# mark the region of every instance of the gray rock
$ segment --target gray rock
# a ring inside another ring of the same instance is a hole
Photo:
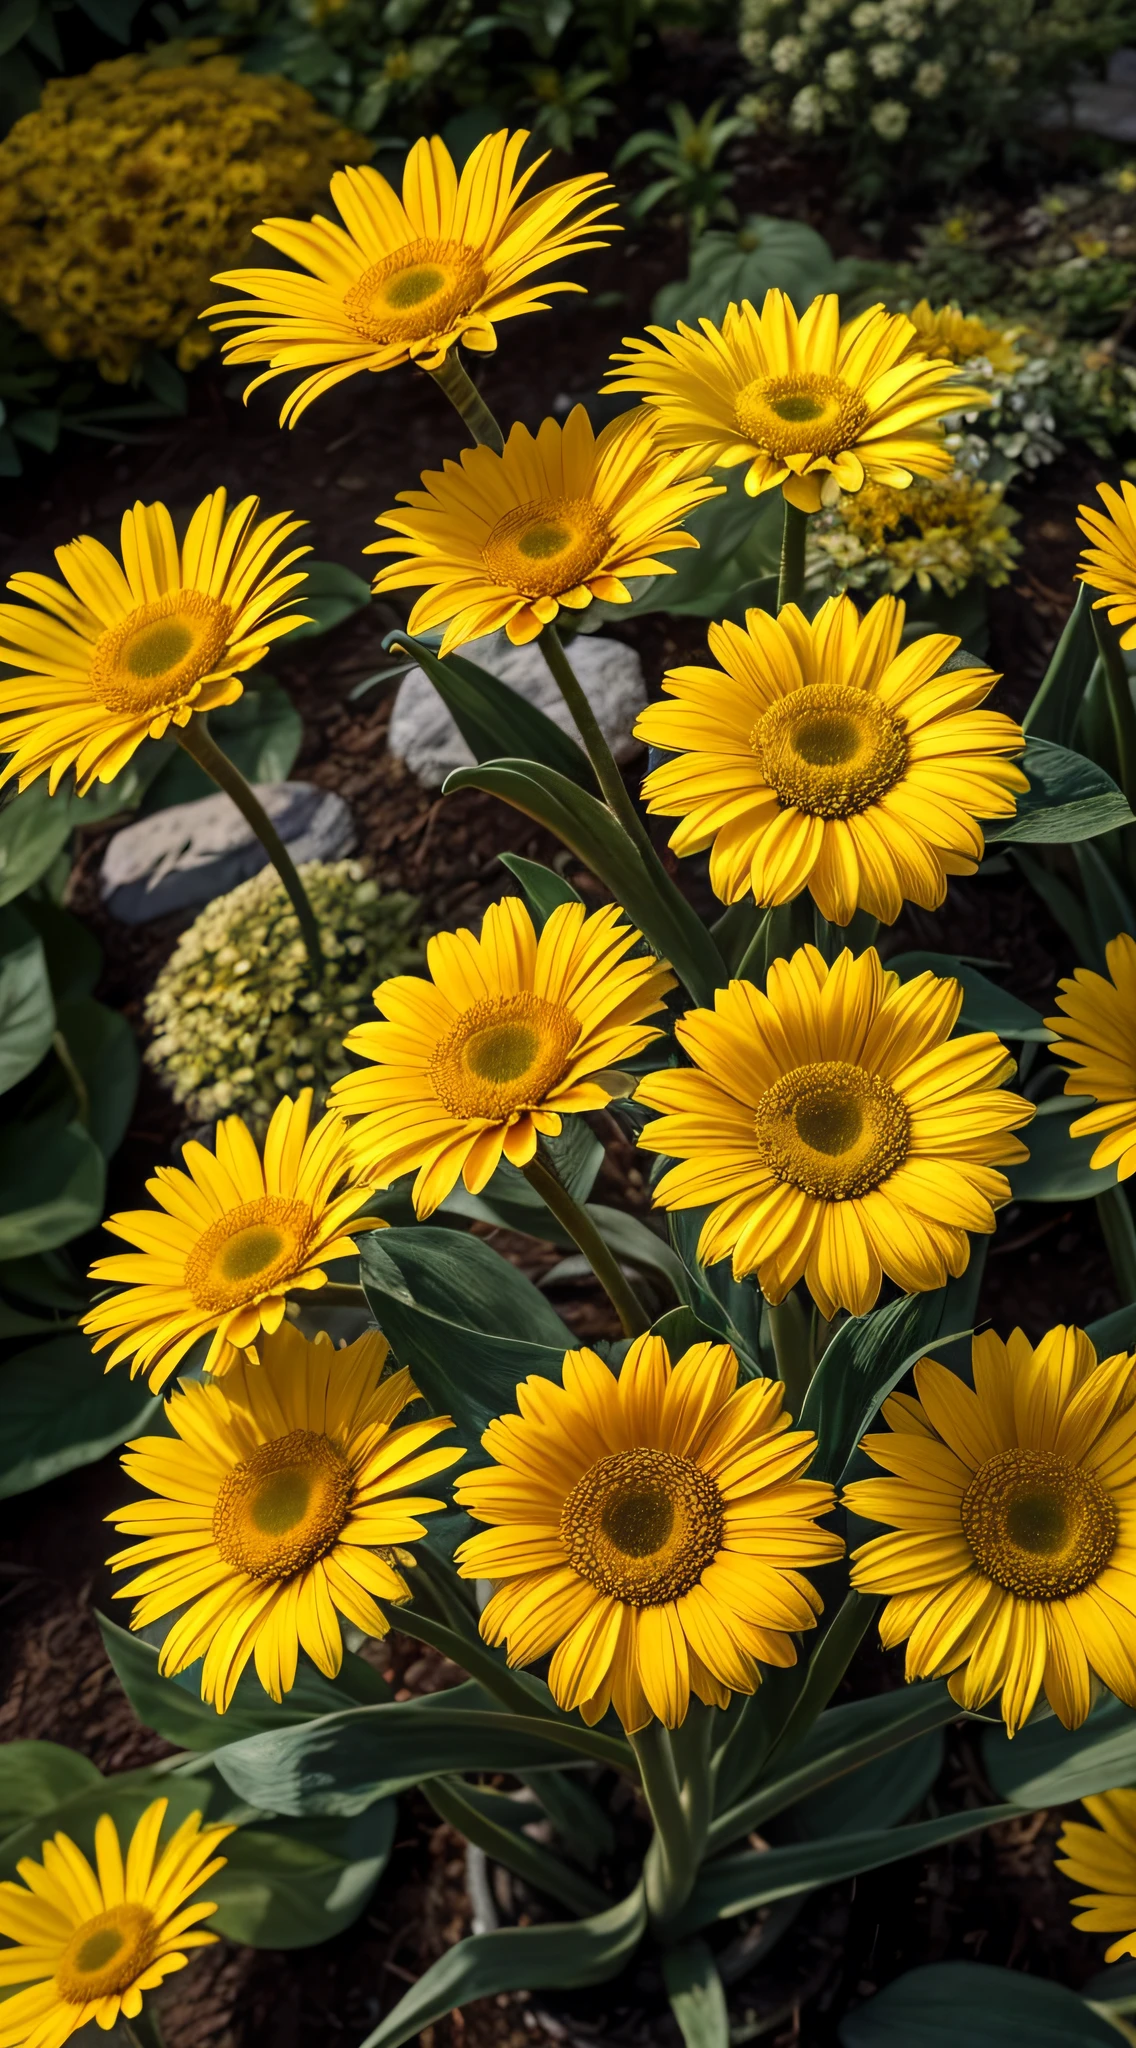
[[[426,673],[416,666],[402,679],[394,703],[388,737],[389,752],[404,762],[426,787],[439,787],[452,770],[471,765],[474,758]],[[632,732],[633,722],[648,700],[636,650],[604,637],[580,635],[571,643],[570,660],[617,761],[628,761],[641,749]],[[514,648],[501,633],[468,644],[460,653],[498,677],[540,709],[564,731],[578,738],[570,714],[536,644]]]
[[[124,827],[109,841],[100,870],[100,894],[111,913],[128,924],[142,923],[182,908],[204,904],[236,887],[267,864],[267,854],[229,796],[222,794],[171,806]],[[256,793],[296,863],[340,858],[352,850],[356,836],[349,810],[341,796],[302,782],[276,782],[257,785]]]

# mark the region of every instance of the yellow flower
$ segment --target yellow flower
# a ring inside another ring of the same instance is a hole
[[[0,784],[17,777],[21,789],[46,772],[51,793],[73,765],[80,792],[115,777],[147,736],[157,738],[201,712],[232,702],[243,693],[239,674],[261,660],[271,642],[306,621],[303,615],[280,616],[290,595],[306,578],[306,572],[285,573],[308,550],[307,546],[270,559],[303,523],[281,513],[258,521],[259,499],[246,497],[227,514],[225,489],[211,492],[196,508],[180,549],[166,505],[137,503],[121,520],[121,563],[100,541],[85,535],[55,551],[65,581],[21,571],[7,587],[35,607],[0,604],[0,661],[24,673],[0,680],[0,751],[9,751]]]
[[[122,1459],[124,1471],[155,1496],[108,1516],[120,1532],[142,1539],[108,1560],[114,1570],[142,1568],[117,1597],[137,1599],[131,1626],[139,1630],[181,1609],[162,1646],[159,1669],[171,1677],[203,1657],[202,1698],[223,1714],[251,1656],[261,1685],[278,1702],[294,1684],[301,1647],[329,1679],[338,1674],[343,1652],[339,1615],[371,1636],[384,1636],[390,1624],[375,1600],[406,1601],[411,1592],[396,1564],[415,1561],[399,1547],[425,1533],[418,1516],[445,1505],[415,1489],[462,1457],[461,1449],[425,1447],[452,1424],[447,1416],[394,1427],[407,1403],[420,1398],[406,1370],[382,1378],[389,1347],[376,1330],[338,1351],[323,1332],[311,1344],[286,1322],[264,1342],[262,1364],[237,1364],[223,1384],[185,1381],[164,1407],[171,1434],[139,1439]]]
[[[997,1695],[1009,1734],[1022,1726],[1042,1691],[1065,1727],[1079,1727],[1090,1710],[1093,1674],[1130,1706],[1136,1706],[1136,1412],[1133,1402],[1133,1358],[1120,1354],[1098,1363],[1094,1346],[1079,1328],[1056,1327],[1033,1349],[1019,1329],[1005,1343],[988,1330],[972,1341],[974,1390],[936,1361],[924,1360],[914,1371],[918,1398],[895,1394],[883,1406],[890,1433],[866,1436],[862,1448],[893,1477],[856,1481],[845,1490],[845,1503],[855,1514],[890,1525],[894,1533],[873,1538],[854,1554],[853,1587],[887,1597],[880,1630],[886,1648],[907,1640],[906,1678],[945,1677],[959,1705],[977,1712]]]
[[[989,395],[958,383],[953,364],[907,354],[915,333],[911,320],[876,306],[841,326],[836,295],[818,296],[799,320],[787,294],[770,289],[759,314],[748,300],[728,308],[721,329],[703,318],[700,333],[680,321],[677,334],[652,326],[652,341],[629,338],[606,390],[642,392],[656,419],[660,445],[686,452],[691,467],[748,465],[745,488],[752,496],[780,484],[786,499],[807,513],[870,480],[904,488],[915,475],[943,475],[952,467],[939,422],[943,415],[963,407],[989,404]]]
[[[483,445],[463,450],[460,462],[446,461],[443,471],[423,473],[424,490],[399,493],[400,505],[376,521],[399,537],[370,544],[363,552],[404,557],[375,575],[375,593],[426,585],[410,613],[410,631],[417,633],[445,624],[441,654],[503,627],[514,645],[534,640],[562,607],[582,611],[596,598],[623,603],[631,600],[623,579],[672,573],[654,553],[698,547],[697,541],[676,524],[717,491],[706,476],[682,481],[683,460],[660,455],[649,414],[640,409],[614,420],[596,436],[584,407],[576,406],[563,426],[547,418],[535,438],[520,423],[513,426],[501,456]]]
[[[822,511],[809,533],[807,582],[814,587],[822,578],[845,589],[872,587],[903,591],[913,579],[924,594],[937,585],[949,596],[957,595],[975,577],[991,589],[1006,585],[1023,548],[1010,529],[1021,515],[1005,502],[1004,487],[957,469],[949,477],[916,480],[903,491],[868,483],[858,494],[842,496],[837,506]]]
[[[354,1119],[349,1141],[368,1184],[381,1187],[415,1168],[414,1205],[420,1218],[430,1215],[462,1176],[471,1193],[483,1189],[503,1157],[521,1168],[535,1156],[538,1136],[559,1134],[562,1115],[598,1109],[631,1085],[616,1069],[661,1034],[641,1021],[662,1008],[662,997],[676,983],[668,968],[652,957],[627,957],[640,939],[613,905],[587,916],[579,903],[557,906],[538,937],[524,903],[510,896],[488,908],[479,940],[468,930],[434,936],[426,947],[430,979],[398,975],[374,990],[375,1005],[387,1021],[357,1026],[344,1041],[348,1049],[374,1064],[340,1078],[332,1092],[333,1107]]]
[[[925,297],[912,309],[909,317],[917,332],[910,346],[912,354],[920,351],[929,356],[946,358],[957,366],[976,358],[984,358],[995,371],[1010,373],[1021,367],[1025,359],[1011,346],[1024,330],[991,326],[976,317],[965,315],[956,304],[948,303],[934,309]]]
[[[368,166],[345,170],[331,180],[331,195],[345,226],[316,217],[311,222],[267,220],[254,233],[304,268],[226,271],[213,280],[251,295],[211,307],[206,316],[217,327],[249,330],[223,344],[227,363],[269,362],[245,395],[276,376],[310,369],[285,400],[280,423],[292,426],[313,400],[357,371],[383,371],[410,360],[436,371],[457,342],[482,353],[497,348],[496,321],[545,309],[544,295],[585,289],[564,281],[533,283],[534,273],[585,250],[607,245],[594,226],[613,210],[611,203],[580,212],[610,181],[596,173],[565,180],[522,200],[522,194],[547,157],[539,157],[519,177],[516,170],[529,133],[500,131],[479,142],[459,175],[441,138],[419,138],[406,158],[401,201],[385,178]]]
[[[107,1370],[129,1357],[132,1377],[144,1371],[157,1392],[198,1339],[213,1334],[204,1369],[221,1375],[243,1354],[255,1363],[259,1333],[273,1334],[283,1321],[288,1291],[317,1289],[327,1282],[322,1263],[355,1255],[357,1232],[382,1226],[381,1219],[357,1214],[372,1186],[359,1182],[350,1164],[343,1120],[330,1112],[308,1133],[312,1091],[305,1088],[295,1102],[285,1097],[276,1107],[265,1138],[263,1160],[243,1119],[232,1115],[217,1124],[215,1154],[192,1139],[182,1150],[187,1171],[161,1165],[146,1186],[159,1208],[115,1214],[103,1227],[138,1250],[95,1261],[91,1278],[128,1283],[80,1318],[96,1352],[114,1344]]]
[[[1120,1932],[1122,1938],[1109,1945],[1104,1958],[1109,1964],[1136,1952],[1136,1790],[1125,1788],[1085,1799],[1081,1803],[1098,1824],[1097,1828],[1066,1820],[1059,1840],[1056,1867],[1074,1882],[1093,1888],[1071,1902],[1082,1910],[1074,1917],[1074,1926],[1093,1932]]]
[[[969,1256],[968,1232],[990,1233],[1011,1189],[999,1167],[1026,1157],[1025,1147],[1008,1133],[1034,1115],[1032,1105],[999,1086],[1014,1070],[1014,1061],[992,1032],[950,1038],[963,1001],[959,983],[924,972],[903,985],[870,948],[858,958],[846,949],[830,969],[814,946],[770,967],[766,995],[742,980],[717,993],[714,1010],[692,1010],[675,1030],[694,1065],[653,1074],[638,1084],[637,1100],[665,1113],[641,1133],[642,1148],[679,1160],[655,1186],[656,1203],[677,1210],[714,1205],[701,1230],[697,1257],[708,1264],[732,1253],[735,1278],[754,1272],[768,1300],[778,1304],[802,1275],[826,1319],[841,1307],[858,1316],[874,1306],[884,1273],[908,1292],[925,1292],[964,1272]]]
[[[1127,623],[1136,619],[1136,486],[1122,479],[1119,492],[1105,482],[1096,487],[1106,509],[1105,514],[1090,506],[1080,505],[1077,523],[1090,544],[1077,566],[1081,582],[1105,594],[1093,601],[1093,609],[1105,609],[1112,626],[1128,625],[1119,642],[1124,649],[1136,646],[1136,626]]]
[[[0,1951],[0,2048],[57,2048],[91,2021],[109,2032],[120,2018],[136,2019],[143,2009],[143,1994],[188,1963],[187,1950],[214,1942],[218,1936],[197,1925],[217,1908],[194,1896],[227,1862],[214,1851],[235,1829],[228,1825],[201,1826],[201,1812],[191,1813],[159,1852],[159,1837],[169,1801],[159,1797],[148,1806],[135,1827],[124,1856],[113,1818],[103,1813],[95,1827],[96,1868],[67,1834],[60,1832],[42,1845],[42,1863],[27,1855],[16,1864],[22,1883],[0,1882],[0,1931],[15,1944]]]
[[[491,1527],[466,1541],[457,1553],[461,1575],[496,1582],[480,1626],[490,1644],[507,1642],[509,1664],[528,1664],[554,1651],[548,1681],[558,1704],[594,1725],[612,1706],[630,1733],[655,1717],[672,1728],[685,1720],[691,1691],[708,1705],[727,1706],[730,1692],[753,1693],[761,1679],[760,1664],[794,1665],[794,1633],[814,1626],[822,1602],[802,1571],[842,1555],[841,1538],[815,1526],[835,1501],[827,1483],[803,1479],[817,1443],[811,1431],[792,1430],[779,1383],[759,1378],[737,1386],[737,1357],[725,1344],[698,1343],[672,1365],[664,1340],[648,1333],[633,1342],[617,1375],[590,1349],[565,1355],[562,1386],[535,1375],[517,1387],[518,1414],[497,1418],[481,1440],[494,1464],[463,1476],[454,1499]]]
[[[948,875],[973,873],[985,846],[978,818],[1011,816],[1027,777],[1004,757],[1024,749],[1024,735],[1010,718],[978,708],[997,680],[988,668],[969,666],[942,674],[959,640],[932,634],[901,647],[906,607],[892,597],[881,598],[862,619],[849,596],[826,602],[811,623],[794,604],[775,617],[751,609],[744,629],[729,623],[709,627],[709,646],[722,668],[684,667],[663,678],[670,702],[651,704],[635,724],[638,737],[675,755],[649,773],[642,788],[650,812],[682,819],[669,844],[681,856],[711,848],[710,880],[719,898],[732,903],[751,893],[759,905],[783,904],[808,887],[824,917],[843,926],[860,907],[891,923],[907,899],[933,910],[944,901]]]
[[[1068,1061],[1073,1070],[1064,1084],[1066,1095],[1093,1098],[1099,1106],[1070,1124],[1071,1134],[1100,1136],[1090,1162],[1095,1169],[1115,1165],[1121,1181],[1136,1172],[1136,940],[1123,932],[1107,944],[1106,957],[1109,979],[1083,967],[1059,983],[1058,1009],[1064,1014],[1046,1020],[1048,1028],[1062,1035],[1052,1042],[1050,1050]]]

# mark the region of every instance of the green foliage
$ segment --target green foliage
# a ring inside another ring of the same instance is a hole
[[[906,1973],[841,2021],[839,2031],[842,2048],[953,2048],[964,2040],[969,2048],[1018,2048],[1027,2039],[1034,2048],[1116,2048],[1117,2029],[1081,1997],[1057,1983],[978,1963],[950,1962],[926,1966]]]
[[[730,303],[749,299],[759,310],[769,288],[786,291],[800,314],[817,294],[853,290],[862,267],[851,259],[836,260],[823,236],[803,222],[754,213],[733,231],[704,232],[692,245],[687,276],[660,288],[651,307],[653,321],[672,328],[680,321],[696,326],[703,317],[720,324]]]
[[[685,222],[693,250],[713,221],[736,221],[736,209],[728,195],[733,182],[732,170],[718,164],[726,145],[745,129],[746,123],[735,116],[720,118],[722,103],[719,99],[696,121],[684,103],[672,103],[667,109],[671,133],[653,128],[636,132],[623,144],[612,162],[615,170],[645,158],[649,169],[657,175],[630,200],[629,211],[634,219],[643,220],[663,203]]]

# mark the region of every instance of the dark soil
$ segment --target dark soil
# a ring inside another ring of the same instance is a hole
[[[428,380],[404,370],[378,383],[359,377],[309,411],[293,434],[278,431],[271,392],[241,407],[238,381],[211,367],[194,379],[190,418],[140,444],[68,454],[0,507],[3,567],[51,568],[50,549],[82,531],[113,539],[123,504],[163,496],[178,513],[218,484],[306,514],[316,555],[358,567],[376,515],[459,443],[451,415]],[[1072,1931],[1067,1885],[1052,1869],[1059,1814],[1041,1814],[809,1898],[764,1970],[739,1973],[730,1992],[738,2039],[834,2048],[839,2014],[908,1967],[948,1957],[979,1958],[1077,1985],[1099,1968],[1103,1944]],[[363,1918],[321,1949],[276,1955],[218,1945],[173,1981],[160,2008],[169,2048],[354,2048],[423,1969],[470,1929],[462,1844],[419,1797],[406,1798],[391,1864]],[[304,718],[304,746],[295,773],[341,792],[354,810],[362,853],[381,882],[419,895],[427,930],[475,921],[508,881],[496,857],[503,848],[564,864],[558,848],[525,819],[473,791],[445,799],[421,789],[384,750],[389,701],[378,691],[352,704],[350,688],[382,664],[381,637],[405,615],[380,602],[337,633],[272,663]],[[164,1753],[162,1741],[137,1725],[103,1653],[93,1609],[110,1604],[102,1518],[121,1498],[117,1462],[111,1459],[0,1508],[3,1702],[0,1735],[71,1743],[109,1772],[139,1766]],[[617,249],[588,259],[589,298],[560,300],[556,315],[504,329],[500,352],[478,372],[491,405],[531,425],[593,393],[607,353],[645,318],[653,291],[682,266],[677,242],[655,230],[625,234]],[[1019,1321],[1034,1339],[1057,1321],[1089,1322],[1117,1304],[1091,1204],[1008,1211],[988,1262],[981,1310],[1002,1332]],[[1072,510],[1100,473],[1092,459],[1069,456],[1020,495],[1025,566],[992,602],[993,662],[1006,672],[1000,701],[1013,712],[1027,704],[1069,605],[1077,539]],[[1066,941],[1009,865],[953,888],[940,915],[905,914],[892,944],[962,952],[1003,963],[1008,987],[1045,1010],[1071,960]],[[614,1986],[552,2001],[520,1994],[480,2003],[423,2033],[425,2048],[538,2048],[544,2043],[678,2043],[651,1968]],[[136,929],[114,924],[98,907],[96,876],[105,830],[81,847],[70,899],[96,930],[107,955],[101,994],[139,1025],[142,998],[188,917]],[[827,170],[771,159],[744,169],[744,207],[805,213],[833,233]],[[178,1140],[180,1116],[148,1076],[111,1188],[115,1206],[137,1199],[143,1176]],[[649,619],[623,629],[639,645],[652,691],[666,667],[702,651],[703,623]],[[935,1797],[950,1805],[986,1803],[973,1733],[953,1733]],[[434,1689],[457,1676],[405,1638],[374,1649],[408,1694]],[[552,1297],[582,1338],[612,1333],[607,1305],[579,1286]],[[643,1180],[622,1139],[610,1146],[603,1198],[644,1207]],[[895,1663],[866,1648],[852,1678],[872,1689],[900,1682]],[[540,1278],[559,1255],[498,1233],[499,1248]],[[569,877],[596,902],[603,893],[569,862]]]

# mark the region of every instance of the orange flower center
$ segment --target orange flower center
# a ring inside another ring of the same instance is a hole
[[[753,1112],[758,1154],[774,1176],[820,1200],[841,1201],[861,1196],[880,1185],[908,1156],[911,1120],[903,1100],[887,1081],[850,1062],[830,1061],[807,1064],[786,1074],[761,1096]]]
[[[339,1445],[326,1436],[302,1428],[264,1445],[227,1474],[218,1492],[211,1531],[221,1558],[233,1568],[259,1579],[281,1580],[310,1567],[333,1547],[352,1510],[352,1478],[347,1460]]]
[[[828,819],[851,817],[874,805],[906,772],[908,753],[905,730],[899,718],[875,696],[846,684],[815,684],[795,690],[773,704],[755,726],[750,741],[764,777],[783,806]]]
[[[312,1234],[312,1215],[308,1204],[276,1196],[261,1196],[219,1217],[203,1234],[187,1259],[183,1284],[197,1307],[211,1314],[226,1313],[283,1288],[303,1267]]]
[[[436,1047],[430,1063],[430,1079],[440,1100],[453,1116],[463,1121],[511,1122],[526,1111],[537,1107],[561,1078],[579,1034],[579,1023],[565,1007],[527,991],[509,995],[486,997],[466,1010]]]
[[[183,590],[146,603],[100,635],[94,646],[88,680],[91,694],[110,711],[145,718],[175,707],[197,693],[197,686],[223,659],[233,626],[233,611],[220,600],[197,590]]]
[[[558,596],[586,582],[601,566],[611,546],[611,533],[591,498],[548,497],[515,508],[497,521],[482,548],[482,560],[490,581],[504,589],[529,598]]]
[[[126,1901],[82,1922],[74,1931],[55,1968],[55,1988],[66,2003],[80,2005],[125,1992],[152,1960],[157,1943],[157,1924],[148,1908]]]
[[[480,254],[459,242],[420,240],[403,246],[364,272],[345,294],[343,304],[348,317],[363,336],[378,344],[424,341],[448,333],[473,311],[485,293],[487,281]]]
[[[801,454],[831,457],[854,446],[871,415],[865,397],[838,377],[812,372],[799,372],[783,376],[754,379],[739,391],[734,402],[735,425],[744,440],[778,458]]]

